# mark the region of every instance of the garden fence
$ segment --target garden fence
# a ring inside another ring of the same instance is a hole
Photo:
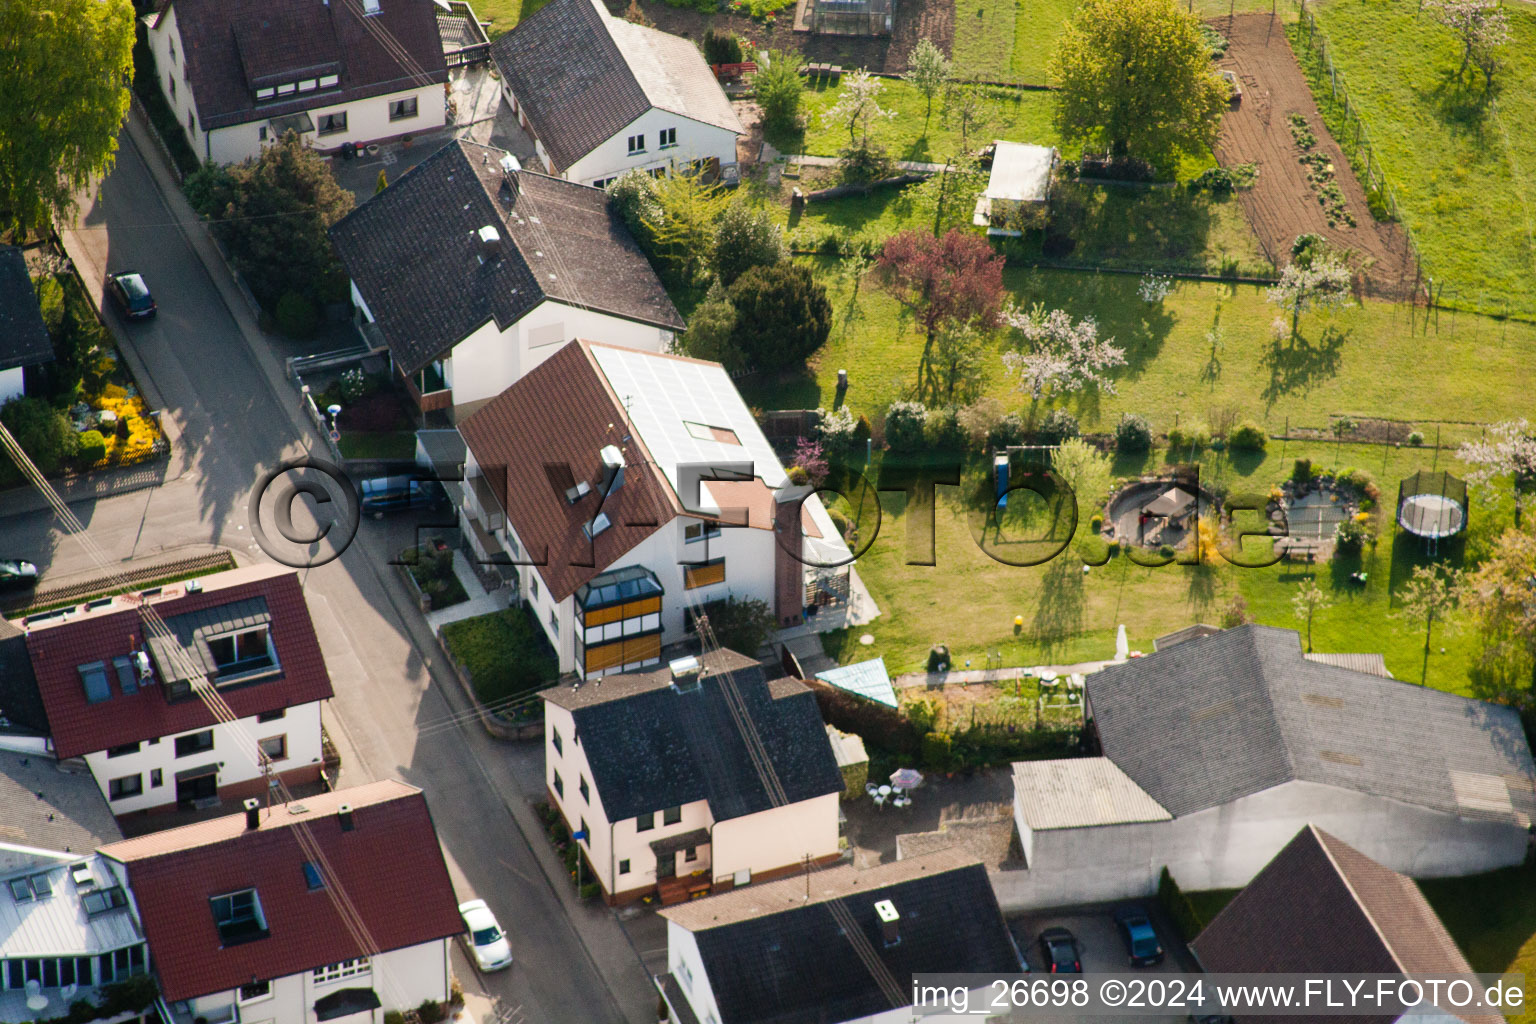
[[[1412,294],[1416,300],[1421,295],[1432,306],[1436,297],[1422,279],[1425,266],[1419,245],[1411,227],[1402,218],[1395,190],[1375,153],[1370,133],[1358,106],[1351,98],[1343,73],[1338,70],[1332,59],[1332,49],[1313,12],[1306,7],[1306,0],[1297,0],[1299,12],[1296,38],[1317,62],[1317,66],[1330,91],[1324,96],[1320,88],[1313,91],[1320,109],[1328,103],[1342,119],[1342,130],[1331,133],[1362,180],[1369,204],[1374,200],[1402,230],[1416,272]]]

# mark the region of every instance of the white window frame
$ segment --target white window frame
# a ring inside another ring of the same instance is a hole
[[[302,93],[316,90],[318,84],[316,79],[301,80],[298,84],[298,92]]]
[[[276,91],[274,87],[267,87],[256,90],[256,99],[259,101],[271,99],[275,97]]]
[[[276,88],[277,95],[282,96],[293,94],[297,91],[297,83],[287,83],[279,84]]]
[[[312,972],[312,983],[317,985],[328,984],[346,978],[371,973],[371,964],[369,958],[361,957],[315,968]]]
[[[338,86],[339,82],[339,75],[322,75],[319,79],[319,84],[320,88],[330,88]]]

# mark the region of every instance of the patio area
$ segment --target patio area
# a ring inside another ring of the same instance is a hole
[[[1152,548],[1166,546],[1176,548],[1186,541],[1197,520],[1210,506],[1209,496],[1177,480],[1140,480],[1127,485],[1110,500],[1102,534],[1107,541],[1118,541],[1124,545]]]
[[[962,821],[969,827],[985,824],[987,837],[980,840],[998,846],[996,833],[1002,832],[1003,857],[1011,840],[1013,787],[1011,772],[1007,767],[981,771],[969,776],[926,773],[922,785],[908,791],[912,802],[906,806],[895,806],[888,797],[882,804],[867,795],[842,803],[847,822],[845,830],[856,866],[865,867],[896,859],[899,838],[905,855],[913,855],[907,846],[916,834],[947,833]],[[925,838],[921,842],[935,849],[945,841]],[[888,777],[870,782],[889,786]],[[963,833],[956,833],[953,838],[959,842]]]

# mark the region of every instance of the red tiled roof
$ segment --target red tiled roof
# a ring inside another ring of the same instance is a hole
[[[258,4],[211,0],[169,0],[161,5],[153,26],[157,27],[174,1],[184,72],[193,90],[200,126],[204,131],[357,100],[443,82],[448,78],[433,0],[383,0],[378,14],[366,15],[361,0],[263,0]],[[289,101],[256,103],[250,76],[261,82],[288,72],[288,80],[340,73],[339,89],[296,94]],[[162,73],[182,74],[174,68],[161,68]]]
[[[422,791],[397,781],[388,780],[263,809],[259,829],[247,831],[242,813],[107,845],[100,852],[124,864],[166,1000],[178,1001],[309,970],[363,955],[325,890],[309,890],[303,868],[306,856],[293,827],[304,821],[339,884],[353,904],[379,953],[456,935],[462,929],[457,902]],[[209,903],[212,897],[254,887],[270,936],[223,948]],[[352,806],[353,830],[343,832],[336,811],[343,802]]]
[[[460,431],[486,478],[498,480],[500,466],[506,469],[500,496],[510,524],[523,543],[525,560],[548,559],[537,569],[556,602],[561,601],[681,512],[665,477],[638,436],[625,443],[625,411],[592,357],[589,342],[576,340],[563,347],[460,424]],[[602,447],[625,444],[627,465],[624,483],[605,503],[600,496]],[[589,542],[582,528],[601,510],[613,524]],[[583,479],[592,484],[592,492],[571,506],[563,496],[564,489]],[[560,472],[567,465],[574,479]]]
[[[168,703],[161,686],[154,684],[124,696],[110,670],[111,699],[93,704],[87,701],[78,666],[129,654],[145,642],[141,609],[131,608],[122,611],[91,614],[70,622],[31,630],[26,643],[58,757],[69,758],[118,746],[212,726],[216,721],[201,701],[193,698]],[[205,591],[153,604],[160,617],[168,618],[253,598],[265,598],[270,616],[270,634],[282,672],[278,676],[218,691],[233,712],[241,718],[331,698],[332,687],[296,572],[286,572],[227,587],[208,586]]]

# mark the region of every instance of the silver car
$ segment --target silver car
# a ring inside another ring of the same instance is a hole
[[[513,960],[508,940],[485,901],[477,899],[460,904],[459,910],[466,929],[466,943],[479,970],[485,973],[511,967]]]

